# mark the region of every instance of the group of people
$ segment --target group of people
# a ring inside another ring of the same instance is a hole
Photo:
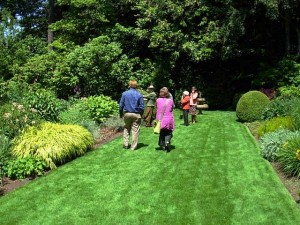
[[[156,106],[156,114],[155,118],[160,121],[160,130],[158,144],[162,150],[170,151],[170,145],[175,127],[173,110],[175,106],[172,95],[166,87],[160,88],[158,99],[157,97],[152,84],[148,88],[148,95],[143,96],[137,89],[137,81],[132,79],[129,83],[129,89],[123,93],[119,105],[120,109],[123,113],[123,117],[125,125],[123,135],[123,148],[127,149],[136,150],[137,148],[142,120],[144,118],[146,127],[152,127],[154,111]],[[196,123],[196,116],[197,112],[196,107],[198,94],[197,89],[193,86],[191,93],[184,91],[181,100],[181,104],[184,115],[184,125],[188,127],[188,114],[192,114],[192,123]],[[132,141],[130,145],[130,134],[132,134]],[[146,110],[144,100],[147,100]]]
[[[197,109],[197,104],[198,92],[196,88],[197,87],[192,87],[191,94],[187,91],[184,91],[182,96],[181,99],[181,104],[183,112],[184,125],[187,126],[189,125],[188,117],[189,113],[191,116],[191,123],[196,123]]]

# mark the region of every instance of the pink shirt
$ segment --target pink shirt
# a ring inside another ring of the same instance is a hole
[[[198,92],[194,92],[196,93],[191,93],[190,96],[190,105],[197,105]]]
[[[172,99],[164,98],[158,98],[156,102],[157,111],[156,114],[156,120],[160,120],[161,114],[163,110],[165,102],[168,100],[168,102],[164,113],[161,122],[161,129],[165,129],[172,130],[172,132],[175,128],[173,110],[173,101]]]

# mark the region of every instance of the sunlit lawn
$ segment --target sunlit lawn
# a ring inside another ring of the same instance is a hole
[[[139,147],[137,151],[123,150],[122,145],[122,139],[118,138],[94,151],[63,166],[41,178],[0,198],[0,224],[142,224],[199,224],[208,225],[245,224],[296,225],[300,224],[300,212],[292,198],[282,184],[271,166],[259,154],[258,146],[244,125],[235,121],[235,114],[231,112],[206,112],[199,116],[197,124],[186,127],[182,126],[176,113],[176,129],[172,143],[172,152],[166,153],[157,149],[157,136],[152,133],[152,128],[142,128]]]

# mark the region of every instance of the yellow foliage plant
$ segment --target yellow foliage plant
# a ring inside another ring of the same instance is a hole
[[[41,157],[47,164],[51,169],[57,168],[56,164],[58,163],[62,164],[78,156],[85,154],[88,150],[92,148],[94,142],[93,137],[89,131],[83,127],[78,125],[69,125],[46,122],[37,127],[30,127],[25,130],[21,135],[14,140],[14,144],[12,150],[12,154],[17,157],[27,157],[25,156]]]

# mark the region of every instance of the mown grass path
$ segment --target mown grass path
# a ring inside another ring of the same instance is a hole
[[[139,150],[134,152],[122,149],[122,139],[118,138],[96,150],[63,166],[47,175],[5,196],[0,199],[0,224],[52,224],[151,224],[155,225],[168,224],[227,225],[231,224],[268,225],[300,225],[300,211],[268,162],[261,158],[257,144],[248,131],[245,126],[235,121],[235,114],[231,112],[204,112],[197,124],[187,127],[180,125],[181,121],[176,121],[177,128],[174,134],[172,151],[168,154],[162,151],[156,150],[158,137],[152,134],[152,129],[143,128],[141,132]]]

